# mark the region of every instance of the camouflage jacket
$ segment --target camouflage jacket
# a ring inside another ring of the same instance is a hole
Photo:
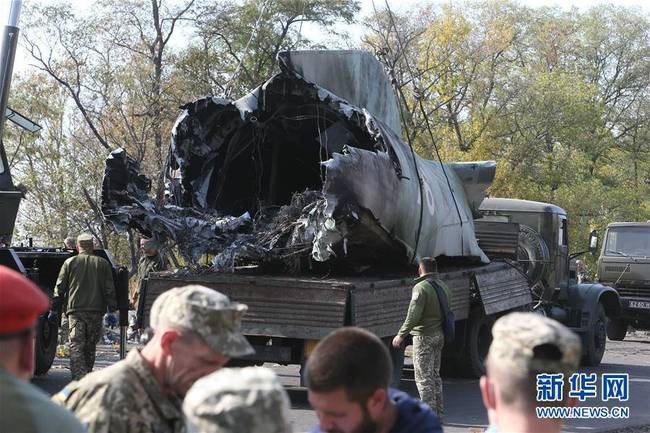
[[[71,383],[53,397],[54,401],[65,406],[75,414],[77,418],[87,425],[89,433],[111,433],[115,432],[126,433],[176,433],[185,431],[183,416],[181,410],[181,401],[174,396],[164,393],[137,349],[133,349],[124,360],[104,369],[85,376],[82,380]]]
[[[142,284],[144,279],[148,277],[149,273],[154,272],[163,271],[167,269],[167,263],[160,253],[153,256],[142,255],[138,263],[137,272],[137,286],[130,296],[130,300],[134,305],[137,311],[138,300],[142,291]]]
[[[149,273],[154,272],[162,271],[167,269],[167,263],[159,253],[157,255],[151,256],[144,255],[140,258],[137,271],[138,285],[140,285],[143,279],[147,277]]]
[[[79,311],[87,311],[104,313],[108,309],[115,310],[117,305],[112,270],[109,262],[98,256],[84,252],[66,260],[60,270],[54,291],[54,297],[61,302],[67,295],[67,302],[64,309],[68,313]]]

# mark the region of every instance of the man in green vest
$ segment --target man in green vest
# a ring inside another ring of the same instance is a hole
[[[101,336],[102,318],[107,309],[111,315],[116,309],[117,305],[111,266],[106,260],[94,254],[94,247],[92,235],[82,234],[77,239],[78,254],[66,260],[61,268],[54,291],[53,310],[48,319],[53,320],[54,312],[58,310],[58,306],[63,305],[69,322],[70,358],[70,367],[73,380],[78,380],[94,368],[96,345]]]
[[[79,421],[68,411],[51,402],[48,395],[28,382],[34,370],[34,329],[39,316],[48,309],[49,303],[47,296],[32,282],[19,273],[0,265],[0,432],[43,433],[81,433],[86,431]]]
[[[413,361],[416,385],[421,399],[431,407],[441,420],[444,412],[442,390],[442,381],[440,376],[441,354],[444,343],[443,322],[442,310],[435,289],[427,280],[434,280],[444,291],[448,300],[451,299],[451,293],[449,289],[439,278],[435,259],[428,257],[420,259],[418,271],[419,276],[413,289],[406,319],[392,343],[397,348],[403,344],[405,337],[409,334],[413,336]]]

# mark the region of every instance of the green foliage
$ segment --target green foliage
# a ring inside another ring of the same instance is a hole
[[[582,13],[575,9],[566,11],[556,8],[528,8],[510,1],[446,4],[428,12],[424,21],[409,14],[395,17],[398,37],[384,10],[377,11],[364,42],[366,46],[377,52],[388,70],[399,68],[401,74],[393,74],[404,96],[401,106],[407,128],[420,155],[435,157],[434,144],[445,160],[469,160],[492,159],[497,161],[497,176],[490,190],[491,195],[552,202],[566,209],[572,219],[571,236],[573,250],[583,249],[590,229],[603,229],[609,221],[650,219],[650,112],[650,17],[638,10],[612,6],[594,8]]]

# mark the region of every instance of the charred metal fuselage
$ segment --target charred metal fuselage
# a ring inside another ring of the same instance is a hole
[[[465,258],[470,261],[489,262],[475,240],[473,218],[495,174],[495,162],[447,164],[422,159],[383,121],[364,108],[359,108],[329,91],[337,88],[336,80],[329,80],[327,89],[303,77],[307,60],[328,65],[335,56],[342,81],[355,76],[357,70],[344,70],[345,66],[376,62],[367,52],[310,52],[301,56],[301,67],[295,67],[287,54],[280,56],[282,71],[249,94],[236,101],[207,97],[185,105],[173,129],[169,166],[170,201],[174,206],[222,216],[255,215],[260,209],[288,205],[295,194],[306,190],[322,192],[323,205],[297,223],[305,227],[300,239],[311,244],[311,257],[318,261],[342,258],[363,262],[391,261],[397,263],[409,263],[423,256]],[[108,218],[123,225],[134,225],[127,213],[140,213],[140,221],[156,219],[146,209],[147,217],[130,206],[128,212],[120,209],[108,171],[104,194],[104,209]],[[377,82],[380,89],[387,80],[379,65]],[[175,230],[167,226],[162,232],[169,234]],[[355,61],[341,62],[341,55]],[[375,108],[385,114],[392,111]]]

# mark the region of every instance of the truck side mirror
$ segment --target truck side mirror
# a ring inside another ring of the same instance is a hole
[[[598,233],[596,230],[592,230],[590,234],[589,243],[589,252],[592,254],[596,254],[598,250],[598,246],[599,242]]]

